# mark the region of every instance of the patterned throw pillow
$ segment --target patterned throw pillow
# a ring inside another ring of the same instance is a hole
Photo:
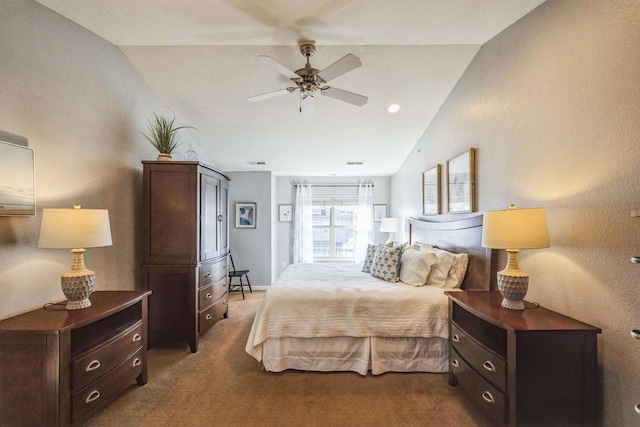
[[[367,251],[365,259],[363,263],[363,267],[361,271],[367,273],[371,273],[371,267],[376,251],[376,250],[379,245],[369,244],[367,248]]]
[[[375,254],[371,268],[371,275],[378,278],[391,282],[399,282],[399,271],[400,259],[404,246],[390,247],[382,245],[377,248]]]

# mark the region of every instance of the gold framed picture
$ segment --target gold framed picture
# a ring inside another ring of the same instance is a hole
[[[422,173],[422,191],[423,199],[422,197],[423,204],[422,215],[436,215],[441,214],[441,165],[439,164],[434,167],[427,170]]]
[[[470,149],[452,158],[447,161],[447,189],[448,213],[466,213],[475,212],[475,148]]]

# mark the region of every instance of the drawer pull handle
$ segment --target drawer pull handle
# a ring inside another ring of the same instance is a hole
[[[229,284],[225,283],[224,282],[223,287],[227,287],[228,285]]]
[[[227,269],[228,267],[229,266],[225,265],[224,264],[223,269]]]
[[[482,367],[488,371],[492,372],[496,372],[496,369],[494,365],[489,361],[485,361],[482,366],[484,366]]]
[[[212,294],[211,293],[207,293],[205,297],[206,299],[210,299],[212,298]]]
[[[222,222],[224,219],[223,215],[218,215],[217,220],[220,222]]]
[[[101,365],[99,360],[92,360],[87,366],[85,370],[85,372],[90,372],[95,370],[99,368]]]
[[[88,395],[85,401],[86,404],[90,403],[98,399],[100,396],[101,395],[99,391],[95,390]]]
[[[210,272],[206,274],[205,277],[206,278],[207,278],[211,277],[211,273]]]
[[[486,391],[482,393],[482,398],[487,402],[493,404],[495,403],[495,401],[491,393],[487,391]]]
[[[205,318],[206,320],[210,320],[212,319],[212,315],[211,314],[207,314]]]
[[[133,360],[133,365],[131,366],[135,367],[139,366],[142,362],[139,358],[135,358],[134,362]]]
[[[640,404],[636,404],[634,407],[635,411],[640,414]]]
[[[460,367],[459,366],[459,363],[456,358],[451,361],[451,365],[456,368]]]
[[[460,342],[459,336],[456,334],[452,336],[452,341],[458,343]]]
[[[227,304],[227,300],[224,300],[223,303],[225,306]]]
[[[630,334],[631,336],[636,339],[640,339],[640,330],[636,329],[635,329],[630,332]]]
[[[133,337],[132,340],[132,342],[136,342],[141,340],[142,339],[141,335],[136,333]]]

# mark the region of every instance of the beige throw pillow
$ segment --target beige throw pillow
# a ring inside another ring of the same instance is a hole
[[[443,250],[431,248],[425,244],[421,249],[422,251],[435,254],[437,258],[437,263],[433,265],[426,281],[426,285],[443,288],[445,286],[448,275],[454,260],[454,255],[451,253]]]
[[[432,267],[438,260],[435,252],[431,252],[423,251],[418,248],[411,246],[404,250],[401,260],[400,277],[400,281],[412,286],[418,287],[426,284],[427,278]]]

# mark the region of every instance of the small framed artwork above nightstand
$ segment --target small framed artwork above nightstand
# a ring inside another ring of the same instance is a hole
[[[373,214],[374,222],[381,222],[383,218],[387,218],[387,205],[385,204],[374,204],[373,207]]]
[[[292,222],[293,214],[293,206],[288,204],[281,204],[283,205],[279,205],[279,222]]]

